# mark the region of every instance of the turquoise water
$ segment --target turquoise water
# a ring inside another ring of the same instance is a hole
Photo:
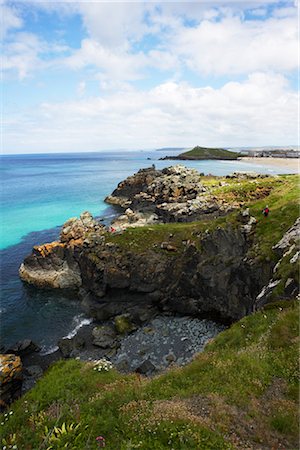
[[[160,156],[164,156],[164,152],[115,152],[111,153],[59,154],[1,156],[1,234],[0,238],[1,284],[1,342],[6,345],[14,342],[19,339],[30,337],[46,347],[53,346],[59,337],[67,334],[85,318],[76,299],[52,292],[47,292],[27,287],[18,278],[18,268],[25,256],[30,253],[33,245],[54,240],[59,235],[59,227],[70,217],[77,216],[83,211],[88,210],[96,216],[110,217],[116,212],[104,203],[104,198],[113,191],[119,182],[139,169],[155,164],[158,169],[177,163],[173,161],[159,161]],[[274,167],[258,166],[240,161],[192,161],[184,164],[207,174],[225,175],[234,171],[254,171],[273,174],[278,172]],[[286,173],[291,171],[282,169],[280,173]]]

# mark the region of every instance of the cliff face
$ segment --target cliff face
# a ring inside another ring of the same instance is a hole
[[[162,242],[160,246],[141,253],[125,249],[111,242],[106,242],[108,234],[104,232],[96,243],[86,234],[76,242],[47,244],[36,249],[25,260],[20,269],[20,275],[22,279],[39,287],[80,289],[79,294],[86,309],[98,319],[103,320],[121,313],[144,314],[154,306],[171,311],[200,316],[214,316],[227,320],[235,320],[252,311],[253,300],[269,277],[268,271],[251,268],[245,258],[249,244],[247,236],[240,227],[220,227],[183,244],[183,249],[179,249],[170,242]]]
[[[255,241],[256,219],[250,216],[248,209],[243,209],[228,221],[225,216],[215,220],[190,224],[170,224],[147,226],[131,231],[121,231],[115,235],[110,233],[86,212],[78,219],[70,219],[62,229],[60,241],[34,248],[33,253],[25,259],[20,269],[20,275],[23,280],[38,287],[76,289],[87,312],[102,321],[122,313],[129,313],[142,323],[150,317],[153,308],[185,314],[218,318],[227,321],[235,321],[274,298],[261,293],[264,287],[268,285],[277,269],[276,278],[283,279],[280,271],[275,265],[280,255],[275,260],[253,257],[253,250],[258,245]],[[170,179],[170,172],[162,174],[153,169],[138,172],[137,176],[120,184],[113,197],[124,199],[123,207],[132,206],[146,192],[152,190],[153,204],[159,208],[161,199],[166,198],[166,183],[174,190],[182,173],[175,175],[173,187]],[[198,198],[199,190],[203,193],[209,189],[201,184],[189,191],[185,188],[193,183],[191,178],[200,175],[188,173],[181,196],[181,201],[189,202],[188,194]],[[221,202],[219,195],[213,195],[217,205],[227,204],[229,212],[237,203],[236,199]],[[258,191],[264,193],[269,191],[258,186],[256,178],[251,188],[256,196]],[[297,244],[291,237],[294,253],[290,256],[297,260],[299,254]],[[167,207],[176,204],[175,196],[169,190]],[[297,293],[294,279],[288,281],[293,297]],[[252,191],[247,190],[246,197],[250,197]],[[234,184],[234,192],[240,192]],[[249,190],[249,180],[245,183]]]

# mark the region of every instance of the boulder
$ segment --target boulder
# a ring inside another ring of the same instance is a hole
[[[116,333],[112,326],[102,325],[104,326],[98,326],[93,329],[92,334],[94,338],[93,340],[93,344],[101,348],[112,348],[116,347],[118,343],[116,337]]]
[[[23,339],[25,340],[19,341],[9,348],[7,349],[5,353],[10,354],[14,354],[23,357],[31,353],[36,352],[40,350],[40,347],[30,339]]]
[[[74,356],[74,352],[81,349],[85,346],[85,342],[84,338],[77,334],[76,335],[70,338],[63,338],[59,340],[57,344],[63,356],[63,357],[67,358],[71,356]]]
[[[141,374],[144,375],[150,375],[156,371],[156,367],[155,366],[151,361],[150,359],[146,359],[136,370],[136,372]]]
[[[21,394],[22,385],[23,377],[22,362],[20,357],[13,354],[2,354],[0,357],[0,410],[4,409],[13,401],[18,398]]]

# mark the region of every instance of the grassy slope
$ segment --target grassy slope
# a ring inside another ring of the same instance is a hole
[[[90,364],[74,360],[59,362],[39,381],[36,387],[13,405],[13,412],[1,427],[3,439],[2,445],[13,444],[19,449],[97,449],[96,436],[101,435],[106,439],[106,448],[115,450],[136,449],[204,449],[221,450],[234,448],[245,449],[277,448],[294,449],[298,448],[297,407],[298,367],[298,312],[296,304],[291,303],[284,309],[278,305],[245,318],[222,333],[206,347],[205,351],[197,356],[192,363],[183,368],[174,368],[162,375],[149,380],[133,375],[123,376],[113,371],[96,373]]]
[[[236,159],[241,155],[238,153],[230,151],[220,148],[208,148],[196,146],[196,147],[189,151],[182,153],[177,157],[180,159],[191,159],[195,160],[202,159]]]

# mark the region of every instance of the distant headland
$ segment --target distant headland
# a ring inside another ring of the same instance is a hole
[[[210,148],[197,146],[192,149],[178,155],[172,156],[166,156],[159,159],[164,160],[216,160],[214,159],[223,160],[235,160],[242,156],[240,153],[231,151],[221,148]]]

